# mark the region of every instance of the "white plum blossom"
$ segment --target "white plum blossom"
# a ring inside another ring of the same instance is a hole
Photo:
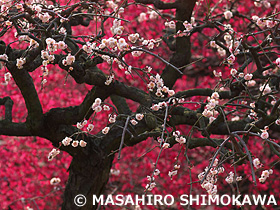
[[[72,65],[75,61],[75,56],[74,56],[70,54],[69,53],[63,61],[62,60],[63,65],[67,66],[68,65]]]
[[[225,181],[230,184],[233,183],[234,179],[234,173],[232,172],[231,171],[227,177],[226,177]]]
[[[134,119],[133,119],[129,121],[132,123],[130,124],[135,125],[139,123]]]
[[[51,179],[50,182],[51,185],[56,185],[60,183],[62,181],[60,180],[62,179],[58,178],[55,177]]]
[[[128,36],[128,40],[132,43],[136,43],[136,42],[139,38],[139,34],[137,33],[133,34],[131,34]]]
[[[67,44],[63,41],[59,41],[57,44],[58,49],[62,49],[63,50],[67,48]]]
[[[252,79],[253,77],[253,75],[251,74],[246,74],[244,77],[245,81],[246,79],[247,81]]]
[[[71,147],[77,147],[79,145],[79,141],[75,140],[76,141],[73,141],[71,145],[73,146]]]
[[[140,16],[139,14],[138,20],[140,23],[147,20],[147,18],[146,13],[142,12],[141,14],[140,12]]]
[[[107,85],[107,86],[111,84],[114,78],[114,77],[113,73],[112,75],[108,76],[106,82],[105,80],[105,85]]]
[[[144,116],[143,114],[137,113],[139,114],[135,114],[137,115],[135,116],[138,121],[142,120]]]
[[[89,124],[87,127],[88,132],[91,132],[93,130],[94,126],[93,124]]]
[[[275,62],[276,62],[276,64],[280,69],[280,57],[278,58],[277,58]]]
[[[173,171],[169,171],[168,176],[170,177],[172,177],[178,174],[176,173],[179,171],[175,170]]]
[[[86,147],[87,144],[88,143],[83,140],[80,140],[79,145],[82,147]]]
[[[260,162],[259,158],[255,158],[253,161],[253,163],[254,167],[258,169],[259,168],[262,166]]]
[[[161,146],[165,149],[166,149],[170,147],[170,144],[169,143],[165,143]]]
[[[160,170],[159,169],[155,169],[154,175],[157,176],[160,174]]]
[[[227,59],[227,61],[229,64],[233,64],[235,60],[235,57],[232,53]]]
[[[8,57],[7,54],[2,54],[1,56],[0,54],[0,59],[6,61],[8,61]]]
[[[262,92],[263,92],[264,95],[268,94],[272,91],[269,85],[270,84],[265,84],[261,86],[260,86],[259,90]]]
[[[110,107],[108,105],[104,105],[103,107],[104,111],[110,111]]]
[[[65,146],[69,146],[72,140],[73,139],[69,137],[65,137],[62,141],[62,144]]]
[[[108,133],[110,129],[109,127],[104,127],[106,128],[102,129],[102,133],[106,135]]]
[[[273,173],[273,170],[271,169],[267,170],[262,171],[261,177],[259,178],[259,182],[264,183],[269,176],[270,175]]]
[[[262,130],[261,137],[263,139],[268,139],[269,138],[269,134],[268,133],[266,130]]]
[[[215,41],[210,41],[210,47],[215,48],[217,47],[215,46],[217,46]]]
[[[176,137],[175,140],[180,144],[185,144],[186,142],[186,138],[182,136],[178,137]]]
[[[18,69],[22,69],[24,64],[26,63],[26,58],[19,58],[15,60],[17,61],[16,65]]]
[[[109,115],[109,121],[110,123],[114,123],[116,121],[116,117],[118,116],[114,115]]]
[[[228,10],[224,12],[224,15],[225,19],[229,20],[230,19],[234,16],[233,15],[231,11]]]
[[[49,154],[48,157],[48,161],[54,160],[52,159],[59,154],[60,154],[60,150],[55,148],[53,149],[52,150]]]
[[[4,79],[7,84],[10,80],[11,80],[12,76],[10,72],[8,72],[4,74]]]

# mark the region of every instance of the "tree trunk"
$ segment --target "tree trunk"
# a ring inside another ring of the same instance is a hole
[[[62,210],[92,210],[97,209],[97,205],[93,206],[93,195],[99,196],[103,191],[108,181],[114,155],[108,156],[94,150],[95,151],[84,157],[78,156],[74,157],[69,168],[69,177],[67,182],[62,206]],[[86,203],[84,202],[86,197]]]

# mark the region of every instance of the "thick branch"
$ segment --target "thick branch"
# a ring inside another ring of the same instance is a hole
[[[196,89],[191,89],[183,91],[177,92],[175,95],[175,97],[180,98],[186,98],[196,96],[211,96],[214,91],[212,89],[208,88],[198,88]],[[228,99],[232,97],[230,92],[228,91],[223,91],[219,92],[220,99]]]
[[[145,4],[153,4],[156,9],[172,9],[177,8],[178,5],[176,0],[176,2],[168,3],[168,2],[166,3],[159,0],[137,0],[134,2]]]
[[[184,36],[182,37],[177,37],[176,40],[176,50],[174,54],[172,56],[169,62],[179,68],[189,64],[191,56],[191,48],[190,37],[188,36]],[[176,16],[177,23],[176,24],[176,31],[180,30],[184,32],[185,28],[182,23],[186,20],[190,22],[191,17],[194,6],[195,6],[196,0],[177,0],[176,3],[177,3]],[[171,67],[167,65],[164,70],[162,74],[162,77],[164,81],[164,83],[167,87],[172,88],[175,83],[177,79],[181,77],[181,73],[177,72]]]
[[[32,136],[32,133],[31,133],[26,125],[26,123],[13,123],[6,120],[2,120],[1,122],[0,120],[0,135],[15,136]]]
[[[27,71],[28,70],[22,69],[17,69],[14,64],[8,63],[7,67],[11,73],[17,85],[18,86],[25,101],[26,107],[28,111],[27,124],[27,125],[32,133],[34,132],[34,135],[39,132],[40,128],[42,125],[43,110],[36,90],[32,78]]]

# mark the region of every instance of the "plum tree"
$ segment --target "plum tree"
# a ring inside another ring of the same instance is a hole
[[[151,168],[151,173],[142,191],[148,193],[155,189],[163,154],[174,148],[175,160],[168,163],[175,165],[167,175],[172,178],[177,175],[182,157],[186,158],[185,171],[190,174],[194,167],[203,161],[208,164],[201,167],[194,174],[198,175],[198,180],[190,175],[190,187],[197,182],[211,195],[217,194],[217,177],[227,172],[226,182],[236,188],[236,194],[252,192],[254,188],[238,186],[239,181],[249,185],[259,184],[268,187],[271,183],[268,178],[272,174],[279,174],[279,144],[277,140],[280,128],[279,105],[280,58],[279,3],[264,1],[247,2],[239,1],[207,1],[185,0],[165,1],[155,0],[115,1],[31,1],[1,1],[0,25],[1,24],[0,58],[4,80],[1,87],[0,103],[3,113],[0,120],[0,135],[25,137],[42,138],[48,140],[54,147],[48,155],[48,161],[55,161],[61,150],[72,157],[71,163],[68,169],[69,175],[64,191],[62,209],[96,209],[98,205],[92,205],[92,195],[100,195],[106,191],[106,185],[112,172],[113,161],[125,159],[130,162],[132,157],[123,148],[134,147],[148,139],[153,141],[152,146],[142,144],[149,148],[154,147],[155,156]],[[212,157],[199,158],[190,151],[196,148],[206,148]],[[77,207],[73,201],[77,194],[84,194],[88,201],[84,207]],[[1,175],[3,182],[3,189],[10,189],[6,172]],[[22,199],[16,199],[6,203],[4,207],[12,209]],[[17,156],[17,150],[23,147],[21,143],[14,145],[16,149],[11,154]],[[3,155],[2,164],[12,161],[9,156]],[[61,180],[54,178],[50,183],[56,185]],[[5,172],[13,170],[14,164],[9,164],[10,169],[5,168]],[[39,208],[34,199],[29,199],[35,207]],[[230,191],[228,185],[223,188],[224,193]],[[8,148],[9,144],[3,143],[2,149]],[[260,12],[264,13],[261,17],[257,16]],[[261,162],[256,155],[262,156]],[[259,179],[256,174],[262,172]],[[48,163],[42,162],[41,167]]]

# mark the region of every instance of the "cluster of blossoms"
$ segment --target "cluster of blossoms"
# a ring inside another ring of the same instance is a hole
[[[50,180],[50,184],[53,185],[58,185],[61,181],[62,180],[58,177],[54,177]]]
[[[137,50],[133,50],[137,47],[132,46],[131,48],[133,51],[131,53],[132,56],[135,57],[140,57],[143,53],[144,52]],[[140,47],[139,49],[141,49]]]
[[[31,7],[31,9],[35,12],[35,16],[39,18],[43,23],[48,23],[52,17],[48,12],[42,12],[42,5],[38,4],[35,0],[34,3]],[[54,6],[52,5],[48,5],[48,9],[53,9]]]
[[[226,178],[225,181],[230,184],[232,184],[234,180],[234,173],[233,172],[229,172],[229,174]],[[236,181],[241,181],[242,180],[242,176],[238,176],[240,177],[236,177]]]
[[[261,85],[259,89],[263,94],[264,95],[271,93],[272,91],[271,86],[270,88],[269,84],[265,84]]]
[[[225,32],[224,38],[225,42],[225,46],[230,50],[228,51],[232,53],[231,54],[227,59],[228,64],[232,65],[234,63],[235,59],[235,55],[241,51],[237,48],[240,46],[240,41],[237,40],[236,36],[233,36],[228,32],[226,34]],[[210,40],[210,47],[217,49],[217,53],[218,52],[220,56],[224,57],[226,55],[226,51],[223,48],[216,44],[216,42],[212,40],[211,42]],[[227,26],[230,27],[230,25]],[[234,39],[232,38],[234,37]]]
[[[191,21],[190,24],[187,20],[183,22],[184,28],[185,26],[185,31],[184,29],[183,33],[187,33],[191,31],[192,30],[195,25],[196,27],[195,18],[193,17],[191,17]]]
[[[91,54],[92,53],[94,49],[99,49],[96,47],[96,43],[92,43],[88,42],[86,44],[82,46],[82,48],[87,54]]]
[[[112,37],[111,37],[107,39],[103,39],[102,38],[101,43],[99,46],[100,49],[104,49],[106,47],[110,48],[111,49],[113,50],[111,51],[116,51],[118,48],[120,51],[127,50],[129,49],[129,45],[126,42],[124,38],[121,38],[118,40]]]
[[[78,121],[76,125],[78,129],[82,129],[86,124],[87,126],[88,121],[87,123],[87,120],[83,120],[85,121],[79,122]],[[94,125],[90,123],[89,125],[88,123],[87,130],[89,132],[91,132],[93,130],[94,126]]]
[[[164,86],[164,84],[163,80],[158,73],[155,77],[151,76],[150,77],[150,81],[147,86],[149,89],[149,91],[154,91],[155,88],[156,90],[155,89],[156,93],[156,96],[160,97],[164,97],[165,92],[166,93],[170,96],[172,96],[176,93],[175,92],[174,90],[170,90],[168,87]]]
[[[55,157],[59,154],[60,154],[60,150],[55,148],[54,147],[50,153],[49,153],[48,157],[48,161],[52,161],[54,158]]]
[[[48,51],[44,50],[42,50],[41,53],[41,58],[43,59],[42,63],[43,67],[42,68],[43,72],[43,76],[47,76],[48,74],[48,70],[46,66],[49,64],[47,63],[50,63],[54,61],[55,60],[55,56],[50,54]]]
[[[180,165],[174,165],[174,169],[173,170],[168,172],[168,175],[171,179],[172,181],[172,177],[176,175],[177,175],[178,171],[180,167]]]
[[[176,28],[176,23],[173,21],[169,21],[171,22],[165,22],[165,26],[169,28],[174,29]]]
[[[179,36],[183,36],[188,34],[193,28],[196,24],[195,22],[195,18],[193,17],[191,17],[191,22],[188,22],[186,19],[183,23],[183,24],[185,28],[185,30],[183,32],[179,30],[178,32],[177,30],[177,35]],[[175,29],[176,27],[176,22],[174,21],[168,21],[170,22],[165,22],[165,27],[172,28],[170,29]]]
[[[107,85],[107,86],[111,84],[114,79],[114,74],[112,74],[108,76],[106,82],[105,80],[105,85]]]
[[[45,65],[49,62],[53,62],[55,60],[55,56],[50,54],[48,51],[44,50],[42,50],[41,53],[41,57],[43,60],[43,64],[42,62],[43,66],[47,66]]]
[[[151,40],[144,40],[142,41],[142,45],[147,46],[148,49],[151,50],[156,46],[157,48],[159,44],[159,42],[153,39],[149,39]]]
[[[144,118],[144,114],[139,113],[135,115],[135,119],[131,119],[130,122],[133,125],[137,125],[138,123],[138,121],[140,121]],[[117,115],[113,114],[109,114],[109,123],[115,123]],[[111,127],[106,126],[108,127],[106,127],[102,129],[102,133],[105,135],[109,132],[110,128]],[[104,109],[105,111],[105,108]]]
[[[209,45],[210,43],[210,47],[215,48],[216,48],[218,53],[219,53],[220,56],[224,57],[226,54],[226,50],[223,49],[223,48],[216,44],[216,42],[212,40],[213,41],[210,41]]]
[[[115,12],[117,10],[118,6],[114,1],[106,1],[106,6],[109,8],[113,9]]]
[[[157,104],[153,104],[151,108],[153,111],[157,111],[165,107],[167,107],[167,103],[165,102],[160,102]]]
[[[182,136],[180,136],[180,131],[176,130],[178,131],[173,132],[173,136],[175,137],[175,141],[177,141],[181,146],[181,144],[185,144],[186,142],[186,138]]]
[[[24,64],[26,63],[26,58],[20,58],[16,59],[16,65],[18,69],[22,69]]]
[[[100,98],[96,98],[93,104],[92,103],[92,108],[95,112],[99,112],[102,111],[102,105],[101,107],[102,100]]]
[[[144,115],[145,114],[142,114],[138,113],[138,115],[137,113],[135,117],[136,119],[137,120],[133,119],[131,119],[130,122],[133,126],[134,125],[138,124],[138,121],[141,121],[143,119]]]
[[[271,169],[267,170],[262,171],[261,177],[259,178],[259,182],[264,183],[269,176],[270,175],[273,173],[273,170]],[[262,166],[263,168],[263,166],[260,161],[259,158],[255,158],[253,161],[253,164],[256,169],[260,169]]]
[[[212,97],[208,97],[208,103],[205,107],[204,112],[203,110],[202,115],[209,118],[209,123],[211,123],[216,119],[215,117],[218,113],[215,109],[215,108],[219,103],[219,96],[218,92],[214,92],[211,96]]]
[[[107,55],[103,55],[101,56],[103,60],[107,62],[108,64],[112,64],[113,58]]]
[[[276,68],[272,69],[269,69],[262,72],[262,74],[264,77],[273,75],[277,74],[278,69]],[[280,58],[277,58],[275,61],[275,63],[279,69],[280,67]]]
[[[215,196],[217,193],[217,187],[216,183],[218,179],[217,176],[219,174],[224,172],[224,169],[225,168],[221,167],[216,168],[216,167],[218,164],[218,159],[216,158],[213,165],[213,168],[211,168],[205,179],[201,185],[203,189],[204,188],[207,191],[209,195]],[[198,179],[201,181],[205,175],[208,170],[208,167],[206,167],[203,173],[202,171],[198,176]]]
[[[121,35],[123,33],[124,29],[123,25],[122,27],[121,24],[121,20],[115,19],[113,22],[113,24],[110,30],[111,30],[112,34],[115,35]]]
[[[237,75],[238,71],[236,69],[232,68],[230,71],[230,74],[234,77],[238,76],[239,79],[243,79],[247,82],[244,83],[249,87],[252,87],[256,85],[256,81],[251,79],[253,78],[253,74],[249,73],[248,73],[244,75],[244,73],[242,72]]]
[[[58,50],[58,49],[65,50],[67,48],[67,44],[63,41],[56,42],[53,38],[47,38],[46,40],[47,48],[50,52],[54,52]]]
[[[158,16],[157,11],[156,13],[153,9],[149,8],[148,9],[147,13],[143,12],[139,14],[138,19],[138,20],[140,23],[145,21],[148,20],[147,14],[148,16],[149,14],[149,19],[153,20],[157,18]]]
[[[261,177],[259,178],[259,182],[264,183],[269,176],[269,175],[273,174],[273,170],[271,169],[267,170],[262,171]]]
[[[47,12],[45,13],[40,13],[38,16],[40,20],[44,23],[48,23],[52,16],[48,13]]]
[[[69,146],[71,142],[71,145],[74,147],[76,147],[80,145],[82,147],[84,147],[88,144],[83,140],[79,140],[81,141],[74,140],[73,142],[73,139],[69,137],[65,137],[62,141],[62,144],[65,146]]]
[[[255,16],[252,16],[253,21],[255,21],[257,25],[261,28],[264,28],[266,26],[268,28],[273,28],[277,23],[277,22],[271,19],[265,18],[260,18],[259,16],[253,15]]]
[[[260,1],[256,0],[258,1],[254,1],[254,5],[257,7],[262,7],[263,6],[268,9],[268,8],[272,7],[271,6],[270,2],[266,0]]]
[[[62,64],[65,66],[69,66],[72,65],[75,61],[75,56],[74,56],[69,53],[66,57],[66,58],[62,60]]]
[[[159,175],[160,173],[161,172],[157,169],[156,168],[152,177],[151,176],[147,176],[147,180],[151,183],[146,185],[146,190],[151,191],[154,187],[155,189],[156,184],[155,181],[155,177]]]
[[[250,109],[249,119],[250,118],[255,120],[259,120],[258,119],[257,113],[254,111],[255,107],[255,102],[251,103],[250,102],[250,107],[253,109]]]
[[[147,13],[149,15],[149,19],[154,20],[158,18],[158,13],[153,9],[149,7],[146,9],[148,10]]]

